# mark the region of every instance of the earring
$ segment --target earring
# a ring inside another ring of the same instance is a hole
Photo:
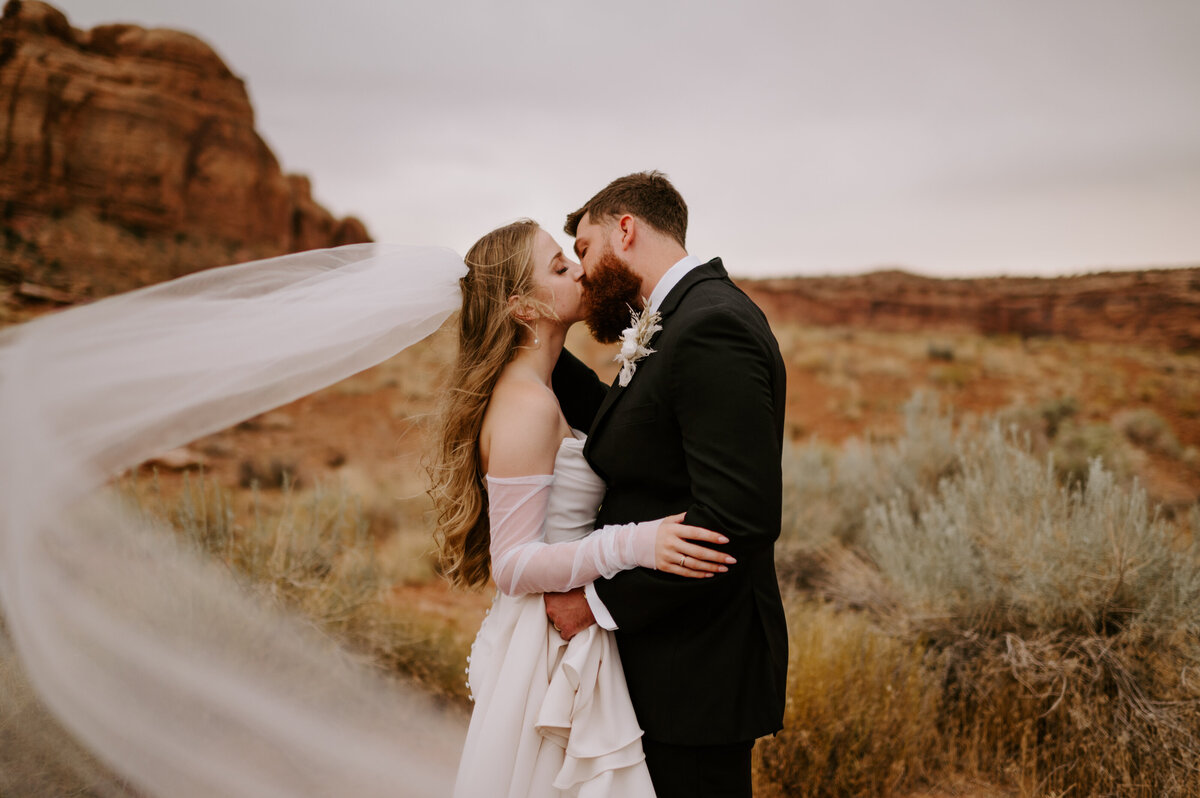
[[[540,340],[535,334],[534,344],[535,346],[540,344]]]

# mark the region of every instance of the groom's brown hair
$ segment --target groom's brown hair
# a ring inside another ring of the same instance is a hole
[[[631,174],[614,180],[580,208],[568,215],[563,231],[576,238],[579,222],[587,213],[595,224],[605,219],[628,213],[643,220],[655,229],[673,238],[681,247],[685,247],[687,223],[687,207],[682,197],[661,171],[650,171]]]

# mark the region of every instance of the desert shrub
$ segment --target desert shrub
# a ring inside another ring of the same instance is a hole
[[[789,601],[790,653],[787,706],[784,731],[756,745],[756,794],[767,796],[881,796],[916,784],[940,764],[937,722],[941,689],[935,668],[927,666],[924,646],[884,634],[867,617],[800,600]]]
[[[1078,403],[1069,397],[1007,410],[990,424],[956,431],[951,418],[930,401],[917,397],[906,407],[905,432],[893,442],[852,442],[838,452],[812,443],[792,448],[785,459],[785,526],[778,551],[781,579],[832,605],[792,611],[792,667],[787,731],[762,748],[760,775],[781,795],[884,795],[924,773],[934,782],[956,773],[1010,784],[1023,795],[1179,796],[1200,794],[1200,610],[1200,505],[1186,517],[1159,516],[1137,484],[1128,482],[1128,435],[1142,446],[1164,434],[1152,419],[1115,427],[1078,421]],[[895,723],[854,705],[859,694],[870,696],[880,662],[893,662],[902,652],[936,699],[927,700],[938,742],[920,745],[923,767],[911,767],[907,750],[894,747]],[[881,647],[862,657],[842,654],[869,639]],[[836,681],[821,671],[838,660]],[[837,752],[857,751],[853,766]]]
[[[287,490],[298,486],[301,481],[297,475],[298,468],[294,462],[287,462],[278,458],[272,458],[266,463],[248,459],[239,462],[239,486],[243,488]]]
[[[1195,539],[1180,540],[1149,506],[1144,491],[1125,488],[1095,459],[1084,481],[1059,486],[1051,459],[1039,459],[993,424],[985,433],[960,442],[959,468],[914,507],[910,500],[897,498],[870,508],[865,545],[890,595],[878,613],[939,653],[945,669],[941,723],[944,734],[962,747],[954,759],[1019,782],[1035,793],[1072,790],[1085,795],[1192,795],[1200,784],[1200,681],[1190,676],[1200,665],[1200,547]]]
[[[1156,376],[1142,376],[1137,379],[1133,390],[1135,398],[1141,401],[1152,402],[1158,399],[1162,391],[1162,380]]]
[[[930,341],[927,345],[927,356],[929,360],[937,360],[950,362],[955,360],[955,352],[952,344]]]
[[[1048,452],[1050,444],[1064,427],[1075,422],[1080,410],[1078,401],[1073,396],[1060,396],[1054,398],[1046,399],[1033,404],[1018,403],[1005,408],[994,415],[993,419],[1005,429],[1014,433],[1018,438],[1029,442],[1037,452]]]
[[[1139,408],[1118,412],[1112,419],[1112,425],[1134,444],[1146,449],[1176,458],[1182,457],[1183,448],[1171,427],[1158,413],[1149,408]]]
[[[1045,400],[1039,403],[1036,408],[1037,413],[1043,421],[1045,434],[1049,438],[1054,438],[1062,424],[1066,421],[1076,416],[1079,411],[1079,403],[1074,397],[1064,396]]]
[[[871,503],[898,495],[914,497],[932,489],[939,480],[955,469],[954,422],[952,415],[943,411],[935,398],[918,392],[904,405],[904,431],[895,442],[871,443],[853,438],[838,452],[830,452],[815,442],[791,446],[784,455],[783,527],[781,537],[783,548],[810,552],[832,544],[856,545],[862,538],[866,509]]]
[[[1051,444],[1056,474],[1060,479],[1069,484],[1086,482],[1091,472],[1091,463],[1096,460],[1101,461],[1109,473],[1123,479],[1127,477],[1131,469],[1127,446],[1121,435],[1109,425],[1101,423],[1079,423],[1073,419],[1062,424]]]
[[[1188,446],[1181,451],[1179,458],[1184,464],[1194,468],[1200,467],[1200,448],[1193,446]]]
[[[930,379],[934,384],[944,388],[961,389],[970,383],[975,375],[975,370],[960,362],[954,362],[933,368],[930,372]]]
[[[1091,460],[1099,459],[1107,470],[1123,480],[1131,479],[1135,457],[1114,417],[1113,425],[1085,421],[1080,418],[1080,404],[1073,396],[1064,396],[1040,401],[1034,405],[1018,404],[1006,408],[997,413],[993,420],[1039,454],[1053,453],[1055,466],[1054,473],[1061,482],[1083,484],[1089,476]]]
[[[895,499],[873,507],[868,514],[868,550],[909,606],[964,619],[975,629],[990,623],[1013,630],[1056,628],[1089,633],[1137,619],[1156,627],[1186,621],[1200,632],[1200,603],[1190,607],[1183,598],[1200,598],[1200,571],[1195,562],[1196,551],[1175,552],[1167,526],[1156,518],[1140,488],[1124,489],[1100,463],[1093,459],[1085,485],[1058,486],[1049,461],[1041,461],[994,425],[985,434],[963,441],[958,472],[942,481],[935,497],[924,496],[915,514],[909,502]],[[1162,587],[1172,583],[1185,592],[1174,598]]]

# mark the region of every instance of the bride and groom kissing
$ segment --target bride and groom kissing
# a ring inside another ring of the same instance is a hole
[[[619,178],[568,217],[577,263],[533,222],[518,222],[485,235],[464,258],[447,249],[370,244],[304,252],[200,272],[6,328],[0,338],[0,549],[1,644],[15,640],[23,669],[62,722],[123,778],[154,795],[442,794],[438,765],[422,753],[436,723],[386,711],[394,695],[263,606],[192,551],[175,549],[157,526],[106,502],[107,480],[155,454],[229,427],[383,361],[435,330],[458,308],[459,346],[441,416],[431,473],[444,572],[460,586],[494,582],[500,590],[473,646],[468,675],[475,702],[455,788],[458,796],[749,796],[752,743],[781,728],[788,640],[772,556],[780,525],[784,368],[774,339],[760,310],[729,280],[719,260],[702,263],[686,253],[687,205],[663,175],[651,172]],[[602,341],[621,342],[621,372],[612,388],[563,349],[567,328],[582,319]]]
[[[568,217],[565,231],[574,238],[575,263],[533,222],[521,221],[487,234],[467,253],[457,361],[441,417],[433,487],[443,564],[453,583],[471,587],[492,578],[500,590],[473,646],[468,672],[475,705],[455,789],[457,796],[750,796],[752,744],[782,727],[788,637],[772,554],[781,519],[781,454],[786,384],[779,348],[761,311],[730,281],[719,258],[703,263],[686,251],[687,204],[662,173],[648,171],[616,179]],[[600,342],[621,343],[621,374],[610,388],[563,347],[566,330],[581,319]]]

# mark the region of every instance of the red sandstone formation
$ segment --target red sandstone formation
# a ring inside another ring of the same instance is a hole
[[[1098,273],[1074,277],[1042,278],[936,279],[893,270],[851,277],[794,278],[740,281],[742,286],[773,320],[897,331],[934,329],[1028,336],[1053,335],[1082,340],[1129,343],[1180,350],[1200,350],[1200,268]]]
[[[79,294],[105,294],[213,265],[370,239],[357,219],[338,220],[312,200],[308,179],[283,174],[276,159],[254,129],[254,115],[243,83],[205,43],[185,33],[109,24],[86,31],[73,29],[62,12],[35,0],[9,0],[0,24],[0,282],[44,284]]]

